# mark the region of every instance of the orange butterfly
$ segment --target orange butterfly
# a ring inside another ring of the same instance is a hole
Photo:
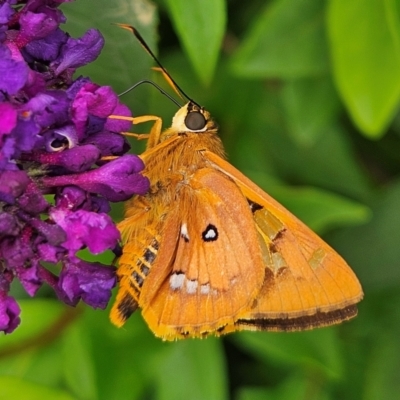
[[[140,156],[146,165],[144,172],[151,182],[150,192],[143,196],[136,196],[126,204],[126,217],[119,225],[124,245],[118,268],[119,290],[111,314],[111,321],[121,327],[137,308],[141,308],[143,317],[155,335],[167,340],[223,334],[243,330],[294,331],[335,324],[354,317],[357,313],[356,305],[363,297],[361,285],[352,270],[334,250],[292,214],[226,161],[223,147],[214,122],[206,110],[191,100],[175,114],[171,127],[161,133],[161,119],[154,116],[145,116],[132,119],[134,124],[152,120],[155,124],[148,135],[147,150]],[[120,25],[125,28],[139,35],[131,26]],[[187,97],[169,76],[182,94]],[[150,51],[139,36],[142,44]]]

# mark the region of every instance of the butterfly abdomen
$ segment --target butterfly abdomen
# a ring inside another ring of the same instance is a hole
[[[144,282],[152,267],[156,259],[159,247],[160,237],[157,232],[159,228],[160,220],[157,221],[149,217],[149,209],[144,208],[145,203],[140,197],[136,197],[129,206],[128,212],[132,216],[119,225],[124,244],[124,250],[119,262],[119,267],[117,272],[120,288],[111,312],[111,320],[118,326],[122,326],[126,321],[138,307],[141,290]]]

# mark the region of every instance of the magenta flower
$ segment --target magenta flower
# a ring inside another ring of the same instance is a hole
[[[140,174],[144,166],[136,155],[123,155],[130,149],[127,141],[118,133],[130,128],[130,122],[108,119],[111,114],[130,116],[130,111],[123,105],[110,87],[102,87],[83,77],[72,79],[77,68],[95,60],[103,47],[104,39],[97,30],[91,29],[79,39],[73,39],[58,26],[66,20],[58,5],[69,0],[1,0],[0,5],[0,331],[10,333],[18,326],[20,310],[14,298],[8,294],[13,279],[17,278],[30,296],[34,296],[39,287],[45,282],[51,286],[59,298],[67,304],[74,305],[81,299],[92,307],[106,307],[116,280],[114,267],[80,260],[75,253],[87,247],[94,255],[109,250],[118,251],[119,233],[111,218],[107,214],[110,210],[109,201],[126,200],[135,193],[144,194],[149,188],[149,180]],[[60,265],[60,273],[56,276],[44,267],[44,262]],[[115,157],[114,161],[105,162],[103,157]]]

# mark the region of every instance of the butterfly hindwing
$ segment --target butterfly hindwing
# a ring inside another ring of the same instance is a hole
[[[237,186],[229,177],[213,169],[205,168],[196,171],[189,181],[179,187],[175,208],[167,216],[158,254],[153,266],[143,285],[139,304],[142,309],[143,315],[150,327],[157,335],[167,339],[175,338],[182,335],[199,336],[215,331],[226,325],[232,324],[248,309],[263,284],[265,270],[259,245],[258,235],[249,205]]]

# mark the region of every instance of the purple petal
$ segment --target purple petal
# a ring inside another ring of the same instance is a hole
[[[68,35],[59,28],[42,39],[32,41],[26,45],[25,49],[29,55],[38,60],[49,61],[53,61],[57,58],[60,53],[61,47],[66,43],[68,39]]]
[[[19,218],[37,231],[49,243],[53,245],[59,245],[66,240],[66,234],[63,229],[59,226],[49,222],[50,221],[44,221],[40,219],[40,217],[35,218],[26,213],[19,211],[18,214]]]
[[[55,196],[55,200],[56,208],[63,209],[74,210],[81,209],[87,211],[93,211],[97,213],[109,213],[111,209],[109,202],[105,199],[96,195],[89,195],[83,190],[75,186],[67,186],[58,191]]]
[[[59,278],[59,287],[72,305],[76,305],[80,298],[86,303],[94,308],[100,308],[105,309],[111,296],[111,290],[116,284],[115,270],[99,263],[91,263],[84,261],[75,258],[71,261],[66,262]]]
[[[22,89],[26,82],[28,77],[28,73],[29,69],[25,62],[13,60],[11,57],[11,53],[9,49],[4,46],[0,44],[0,90],[12,95],[16,94],[20,89]]]
[[[16,150],[19,152],[13,155],[18,158],[21,152],[28,152],[32,151],[35,147],[37,143],[41,141],[41,139],[38,135],[40,131],[40,128],[32,117],[30,114],[27,118],[19,118],[16,128],[13,130],[12,134],[15,141]]]
[[[99,31],[94,29],[89,29],[81,38],[77,39],[69,38],[66,44],[62,48],[60,57],[55,64],[58,64],[55,72],[57,75],[68,68],[77,68],[87,64],[95,60],[98,56],[104,45],[104,39]]]
[[[83,107],[87,108],[88,112],[93,115],[104,118],[108,117],[113,111],[118,103],[118,98],[112,88],[108,86],[99,86],[95,84],[85,84],[78,93],[75,99],[72,107],[75,108]]]
[[[32,262],[27,266],[18,266],[14,269],[17,277],[27,293],[32,297],[34,296],[42,284],[42,280],[39,276],[38,271],[39,266],[37,262]]]
[[[1,212],[3,213],[0,213],[0,237],[7,236],[16,236],[19,234],[20,230],[18,226],[17,220],[14,215],[5,212]]]
[[[15,164],[13,160],[12,160],[16,154],[16,142],[14,138],[10,135],[3,137],[3,142],[0,147],[0,170],[18,170],[18,168]],[[1,171],[0,173],[0,183],[1,181]],[[0,193],[1,191],[1,182],[0,184]]]
[[[13,297],[9,296],[5,293],[0,293],[0,331],[7,333],[12,333],[15,329],[20,323],[20,309],[17,303]]]
[[[92,211],[99,213],[103,213],[107,214],[111,211],[111,207],[108,201],[102,197],[97,196],[95,195],[91,195],[91,207]]]
[[[86,135],[89,136],[102,131],[104,128],[106,120],[105,118],[99,117],[92,115],[89,114],[86,129]]]
[[[128,131],[132,128],[132,123],[133,122],[120,119],[112,119],[108,118],[105,127],[107,130],[118,133]],[[122,104],[119,103],[112,112],[113,115],[117,116],[132,117],[132,114],[130,110],[126,105]]]
[[[59,262],[65,253],[65,251],[62,247],[58,246],[54,246],[48,243],[42,243],[37,246],[38,253],[40,257],[41,260],[46,262],[55,263]]]
[[[19,19],[20,27],[19,35],[17,39],[20,47],[24,46],[31,41],[37,39],[45,38],[48,34],[56,29],[58,25],[58,21],[53,18],[53,15],[49,16],[44,13],[35,13],[27,11],[27,12],[21,14]]]
[[[79,210],[74,212],[64,209],[53,208],[50,212],[52,219],[67,233],[67,240],[61,245],[69,250],[73,254],[82,248],[87,246],[91,253],[96,254],[102,253],[106,250],[114,248],[120,237],[120,234],[109,215],[105,214],[98,214],[94,212]]]
[[[33,251],[28,244],[19,237],[11,238],[13,237],[5,237],[0,243],[0,253],[2,257],[5,261],[6,266],[9,268],[14,268],[29,262],[34,256]]]
[[[0,274],[0,297],[2,292],[8,293],[10,290],[10,283],[11,283],[13,279],[13,275],[12,272],[6,270],[2,270],[4,271]]]
[[[117,155],[121,155],[126,153],[130,149],[130,145],[123,136],[119,134],[106,131],[104,131],[89,136],[88,138],[84,140],[84,143],[89,143],[95,145],[100,151],[102,156]]]
[[[52,90],[54,91],[48,91],[44,93],[39,93],[26,104],[24,106],[21,110],[29,111],[35,115],[35,122],[42,127],[46,128],[52,125],[62,125],[69,121],[69,101],[65,92],[60,90],[58,91]]]
[[[20,196],[17,199],[18,206],[25,211],[33,215],[45,212],[49,205],[49,204],[43,196],[39,188],[35,184],[34,182],[30,182],[27,187],[25,192]]]
[[[75,186],[67,186],[58,191],[55,197],[55,204],[57,209],[75,210],[81,207],[82,204],[87,200],[87,196],[85,191]]]
[[[44,76],[38,72],[31,70],[29,72],[27,81],[24,87],[24,91],[28,98],[32,98],[34,97],[39,93],[45,90],[46,85],[46,81]]]
[[[114,93],[110,87],[100,87],[92,83],[87,83],[81,87],[72,103],[71,110],[72,119],[76,127],[79,136],[82,137],[87,127],[90,114],[91,115],[103,118],[108,117],[112,112],[118,103],[117,95]]]
[[[0,25],[4,25],[8,23],[14,13],[14,10],[7,2],[0,5]]]
[[[65,186],[74,184],[89,192],[100,194],[110,201],[124,201],[130,198],[134,194],[145,194],[149,188],[149,182],[148,178],[138,174],[144,167],[143,161],[138,157],[134,155],[124,155],[96,169],[85,172],[85,173],[51,177],[44,177],[41,182],[46,186],[50,187]]]
[[[78,146],[58,152],[48,153],[47,152],[33,153],[30,158],[33,161],[37,161],[43,164],[61,166],[70,171],[79,172],[88,170],[95,162],[99,160],[101,155],[99,149],[92,145],[88,144],[83,146]]]
[[[0,171],[0,201],[4,201],[10,204],[14,203],[16,198],[20,196],[25,190],[27,186],[30,181],[27,175],[24,171]]]
[[[88,83],[92,83],[89,78],[80,76],[73,82],[72,83],[69,88],[67,88],[66,92],[68,96],[68,97],[71,101],[76,97],[78,93],[84,85]]]
[[[2,135],[10,133],[15,127],[17,123],[17,112],[11,104],[3,102],[4,103],[0,103],[0,114],[1,118],[0,123],[0,140],[1,142]]]

